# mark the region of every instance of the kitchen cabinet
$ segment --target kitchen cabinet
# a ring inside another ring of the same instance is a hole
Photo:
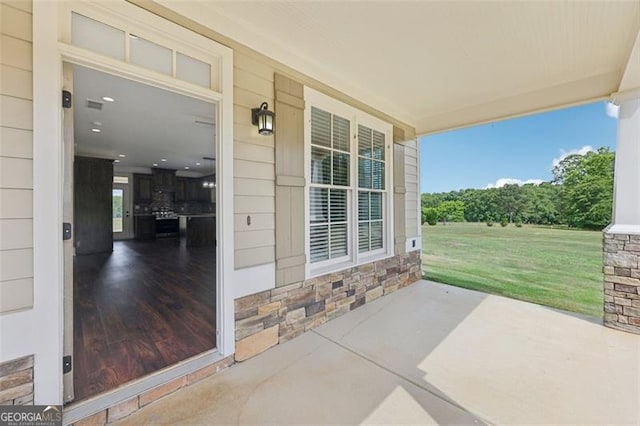
[[[188,178],[176,177],[174,189],[175,193],[175,197],[174,199],[176,203],[180,203],[188,201],[187,194],[187,186]]]
[[[136,215],[134,219],[134,233],[136,239],[151,239],[155,238],[155,224],[156,218],[152,215]]]
[[[201,196],[200,195],[201,184],[199,179],[195,178],[191,178],[187,181],[186,190],[186,197],[187,201],[200,201]]]
[[[153,182],[156,189],[170,192],[174,190],[175,181],[176,177],[175,174],[175,170],[163,169],[153,169]]]
[[[215,215],[210,214],[208,215],[194,215],[186,217],[186,246],[189,247],[216,246],[216,220]]]
[[[134,184],[133,188],[134,194],[134,204],[145,203],[149,203],[152,201],[153,183],[153,177],[150,175],[134,174]]]

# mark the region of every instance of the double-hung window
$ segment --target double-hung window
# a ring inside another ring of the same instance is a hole
[[[307,146],[306,165],[308,186],[306,199],[307,217],[307,271],[309,276],[325,273],[392,255],[392,231],[390,190],[390,148],[391,126],[360,111],[305,87],[306,119],[305,139]]]

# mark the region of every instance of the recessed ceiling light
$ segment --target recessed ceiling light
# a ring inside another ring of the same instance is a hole
[[[153,164],[154,167],[158,167],[158,164],[156,163]]]
[[[190,168],[187,166],[183,167],[187,170]]]
[[[91,131],[96,133],[100,133],[101,131],[101,129],[97,128],[92,128]]]
[[[197,161],[196,166],[200,166],[202,164],[198,162]]]
[[[91,123],[95,126],[101,126],[102,124],[101,122],[95,121]]]
[[[115,100],[114,98],[106,96],[103,96],[102,99],[103,100],[107,102],[114,102]]]
[[[124,154],[119,154],[119,157],[124,158],[127,156]]]
[[[116,163],[119,163],[121,161],[117,159],[113,161]]]
[[[165,158],[161,159],[162,162],[166,162],[167,160],[168,159],[163,159]]]

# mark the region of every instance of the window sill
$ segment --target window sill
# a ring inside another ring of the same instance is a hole
[[[313,266],[309,266],[306,279],[310,279],[329,274],[340,272],[347,269],[360,266],[377,261],[393,257],[394,253],[383,252],[381,253],[377,253],[361,257],[357,262],[349,261],[344,261],[337,263],[314,268]]]

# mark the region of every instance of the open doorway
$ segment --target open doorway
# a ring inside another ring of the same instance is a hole
[[[74,250],[73,267],[73,347],[74,359],[73,380],[76,402],[91,397],[213,349],[216,345],[216,144],[216,104],[203,101],[77,65],[65,68],[73,71],[73,114],[74,163],[73,194]]]

